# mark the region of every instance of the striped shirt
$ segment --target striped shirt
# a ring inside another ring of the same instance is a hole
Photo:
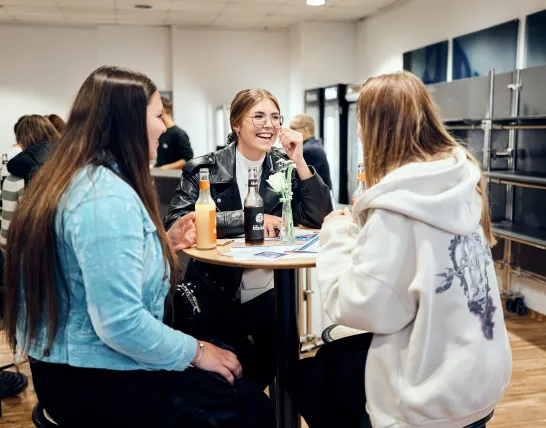
[[[2,246],[6,245],[6,238],[7,240],[9,226],[16,209],[19,201],[23,194],[25,185],[24,179],[13,175],[8,175],[4,181],[2,189],[2,215],[1,220],[0,243]]]

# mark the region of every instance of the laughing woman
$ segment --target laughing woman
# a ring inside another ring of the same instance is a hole
[[[231,133],[229,139],[232,144],[222,150],[194,159],[187,163],[183,171],[181,181],[172,200],[165,222],[168,229],[182,216],[193,211],[199,192],[199,168],[210,169],[211,193],[217,208],[217,231],[220,238],[244,234],[242,209],[248,189],[248,167],[257,167],[259,176],[259,192],[264,202],[264,228],[266,237],[274,237],[281,223],[282,204],[278,195],[268,188],[266,181],[276,170],[278,161],[286,158],[280,151],[271,147],[279,136],[287,156],[295,163],[296,175],[293,179],[294,194],[292,204],[295,223],[312,228],[320,228],[324,218],[332,209],[329,189],[315,171],[305,163],[303,156],[303,139],[301,133],[282,127],[283,122],[278,101],[272,94],[263,89],[247,89],[238,93],[231,104],[230,115]],[[184,279],[196,285],[201,299],[207,302],[208,308],[203,310],[204,326],[196,333],[197,337],[218,338],[235,347],[242,364],[245,375],[264,388],[273,379],[275,371],[275,352],[273,271],[259,269],[242,269],[216,266],[191,260]]]

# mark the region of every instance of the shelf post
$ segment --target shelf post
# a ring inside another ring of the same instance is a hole
[[[297,270],[298,299],[298,323],[300,334],[300,340],[301,342],[301,337],[305,337],[306,333],[304,326],[304,301],[305,301],[303,284],[304,280],[304,269],[302,268]]]
[[[521,70],[517,69],[515,73],[515,83],[508,86],[512,90],[511,103],[511,117],[517,118],[519,114],[519,107],[521,83]],[[508,169],[514,173],[516,169],[517,155],[517,138],[518,134],[516,129],[509,129],[508,151],[512,154],[508,159]],[[514,204],[515,203],[514,196],[514,189],[513,185],[509,184],[506,187],[506,209],[505,211],[506,221],[513,222]]]
[[[306,312],[306,325],[307,335],[309,338],[312,334],[312,328],[313,330],[312,322],[313,318],[312,317],[313,312],[312,311],[312,293],[313,295],[312,286],[312,282],[311,269],[307,268],[306,271],[306,285],[305,290]]]
[[[504,239],[504,244],[503,267],[503,271],[502,275],[503,279],[502,290],[503,288],[503,294],[507,294],[511,292],[511,253],[512,241],[509,239]]]
[[[494,104],[494,93],[495,73],[494,69],[489,71],[489,92],[488,109],[485,116],[487,119],[482,122],[482,126],[484,130],[484,137],[483,160],[483,166],[486,171],[490,171],[491,155],[492,131],[492,123]]]

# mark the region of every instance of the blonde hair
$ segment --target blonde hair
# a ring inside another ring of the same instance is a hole
[[[246,89],[237,93],[231,104],[230,111],[230,125],[233,133],[235,134],[234,127],[240,126],[245,117],[253,107],[255,105],[263,99],[270,99],[275,105],[280,113],[280,106],[277,98],[268,91],[264,89],[256,88],[258,89]]]
[[[310,115],[301,114],[293,117],[290,124],[291,129],[306,129],[311,134],[315,135],[315,126],[313,118]]]
[[[421,80],[411,73],[405,71],[370,78],[363,84],[357,105],[357,117],[362,129],[362,141],[365,157],[366,183],[368,187],[375,185],[390,172],[408,163],[433,161],[449,157],[455,147],[462,147],[443,126],[438,109]],[[492,233],[486,181],[482,173],[477,189],[482,198],[482,222],[484,233],[489,245],[493,246],[496,242]],[[469,161],[479,166],[479,161],[463,146]]]

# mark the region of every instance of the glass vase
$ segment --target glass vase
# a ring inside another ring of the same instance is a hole
[[[291,201],[284,201],[282,208],[282,228],[280,236],[281,242],[284,244],[294,244],[296,240],[295,237],[295,231],[292,213]]]

